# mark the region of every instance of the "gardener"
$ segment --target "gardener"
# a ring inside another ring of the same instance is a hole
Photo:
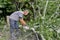
[[[18,28],[18,23],[17,23],[19,20],[22,25],[23,26],[25,26],[22,28],[29,29],[29,26],[28,28],[26,23],[23,19],[23,15],[28,15],[29,11],[27,10],[23,10],[25,11],[17,11],[12,13],[9,18],[10,24],[10,28],[11,40],[16,40],[14,39],[15,37],[14,31],[15,29],[17,33],[19,30],[18,31],[19,26]]]

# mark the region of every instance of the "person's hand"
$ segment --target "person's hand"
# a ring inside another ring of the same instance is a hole
[[[29,27],[27,26],[23,26],[23,29],[29,30]]]

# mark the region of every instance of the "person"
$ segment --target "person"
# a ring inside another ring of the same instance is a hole
[[[11,40],[16,40],[15,37],[14,31],[15,29],[17,33],[19,31],[18,28],[19,30],[18,21],[20,21],[21,25],[25,27],[22,27],[28,30],[29,28],[26,23],[23,19],[24,14],[25,15],[28,15],[29,11],[27,10],[23,10],[25,11],[16,11],[11,14],[9,18],[10,26],[10,28]]]

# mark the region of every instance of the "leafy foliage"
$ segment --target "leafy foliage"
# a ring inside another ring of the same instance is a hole
[[[36,30],[40,32],[39,33],[43,35],[46,40],[60,40],[60,32],[58,32],[58,29],[60,29],[60,0],[14,0],[16,1],[12,0],[0,0],[0,7],[5,7],[8,14],[12,14],[10,13],[16,11],[16,6],[18,6],[18,10],[21,10],[28,9],[30,13],[29,14],[27,17],[24,17],[25,20],[28,20],[27,22],[29,26],[33,27],[33,23],[34,25],[35,23],[39,24],[39,28]],[[16,5],[17,4],[19,5]],[[7,14],[6,13],[6,15],[7,15]],[[29,19],[27,19],[27,18],[28,18]]]

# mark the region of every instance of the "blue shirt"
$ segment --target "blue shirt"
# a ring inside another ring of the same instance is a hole
[[[15,12],[10,15],[10,19],[12,19],[16,21],[19,21],[20,18],[23,18],[23,11],[17,11]]]

